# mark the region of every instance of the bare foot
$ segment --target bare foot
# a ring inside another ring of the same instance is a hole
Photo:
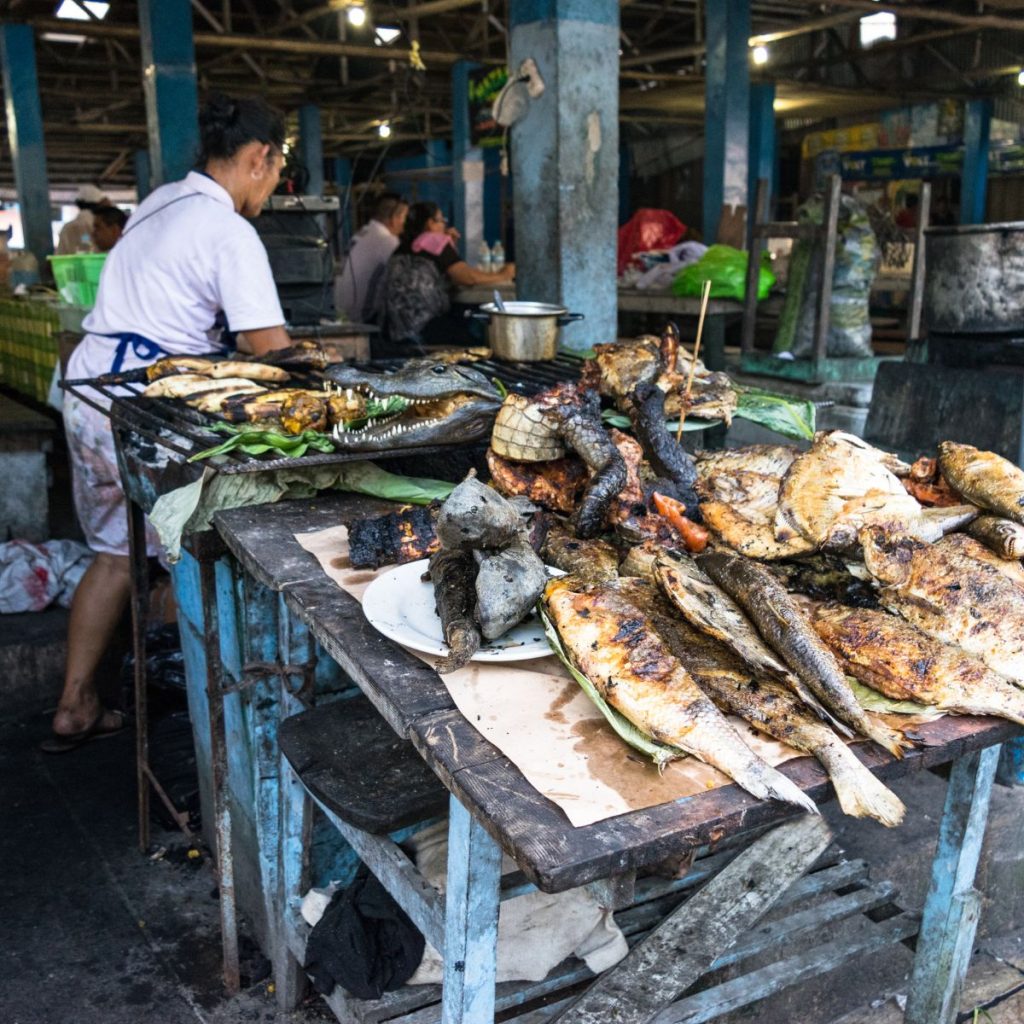
[[[116,728],[120,721],[120,716],[114,712],[102,708],[97,700],[95,705],[72,708],[59,707],[54,716],[52,727],[53,732],[57,735],[64,736],[77,734],[91,727],[95,724],[98,731]],[[102,715],[101,721],[96,722],[96,718],[98,714]]]

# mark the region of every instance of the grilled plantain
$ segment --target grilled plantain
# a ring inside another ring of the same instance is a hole
[[[202,357],[182,356],[175,356],[159,360],[147,368],[147,378],[151,381],[174,375],[198,375],[215,379],[237,378],[249,380],[284,383],[290,376],[284,369],[262,363],[233,360],[214,360]]]

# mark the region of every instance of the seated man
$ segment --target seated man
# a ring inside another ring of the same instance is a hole
[[[381,305],[380,289],[388,260],[399,244],[409,207],[407,202],[394,193],[384,193],[378,200],[371,220],[358,231],[352,239],[342,272],[335,285],[335,303],[338,310],[344,312],[351,321],[362,323],[372,322]]]
[[[98,252],[103,253],[109,252],[120,238],[128,219],[128,215],[119,207],[111,205],[99,206],[94,212],[93,235],[93,242]]]

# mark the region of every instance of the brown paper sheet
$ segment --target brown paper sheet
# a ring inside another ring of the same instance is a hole
[[[729,777],[690,756],[671,763],[662,773],[644,756],[623,742],[554,655],[539,660],[498,665],[476,663],[442,677],[458,709],[480,733],[510,759],[538,791],[558,805],[576,827],[731,784]],[[359,599],[373,578],[393,567],[375,571],[352,569],[348,559],[347,528],[340,526],[295,536],[299,544],[318,559],[326,574],[349,594]],[[767,738],[737,717],[729,720],[752,749],[772,766],[802,754],[789,747]],[[432,665],[438,659],[411,652]]]

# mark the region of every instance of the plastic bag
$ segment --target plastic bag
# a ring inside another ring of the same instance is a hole
[[[652,208],[640,208],[634,214],[618,231],[618,252],[617,275],[621,276],[627,265],[636,253],[659,249],[669,249],[678,242],[686,231],[686,226],[670,211]]]
[[[710,295],[712,299],[732,299],[743,301],[745,294],[748,252],[724,245],[712,245],[701,259],[680,271],[673,281],[672,290],[677,297],[700,297],[705,279],[712,283]],[[769,268],[770,255],[764,252],[758,278],[758,300],[766,298],[775,282],[775,276]]]
[[[0,544],[0,613],[34,612],[41,611],[57,600],[63,607],[69,607],[75,590],[81,578],[94,556],[91,550],[84,545],[70,540],[54,540],[39,544],[18,540]]]

